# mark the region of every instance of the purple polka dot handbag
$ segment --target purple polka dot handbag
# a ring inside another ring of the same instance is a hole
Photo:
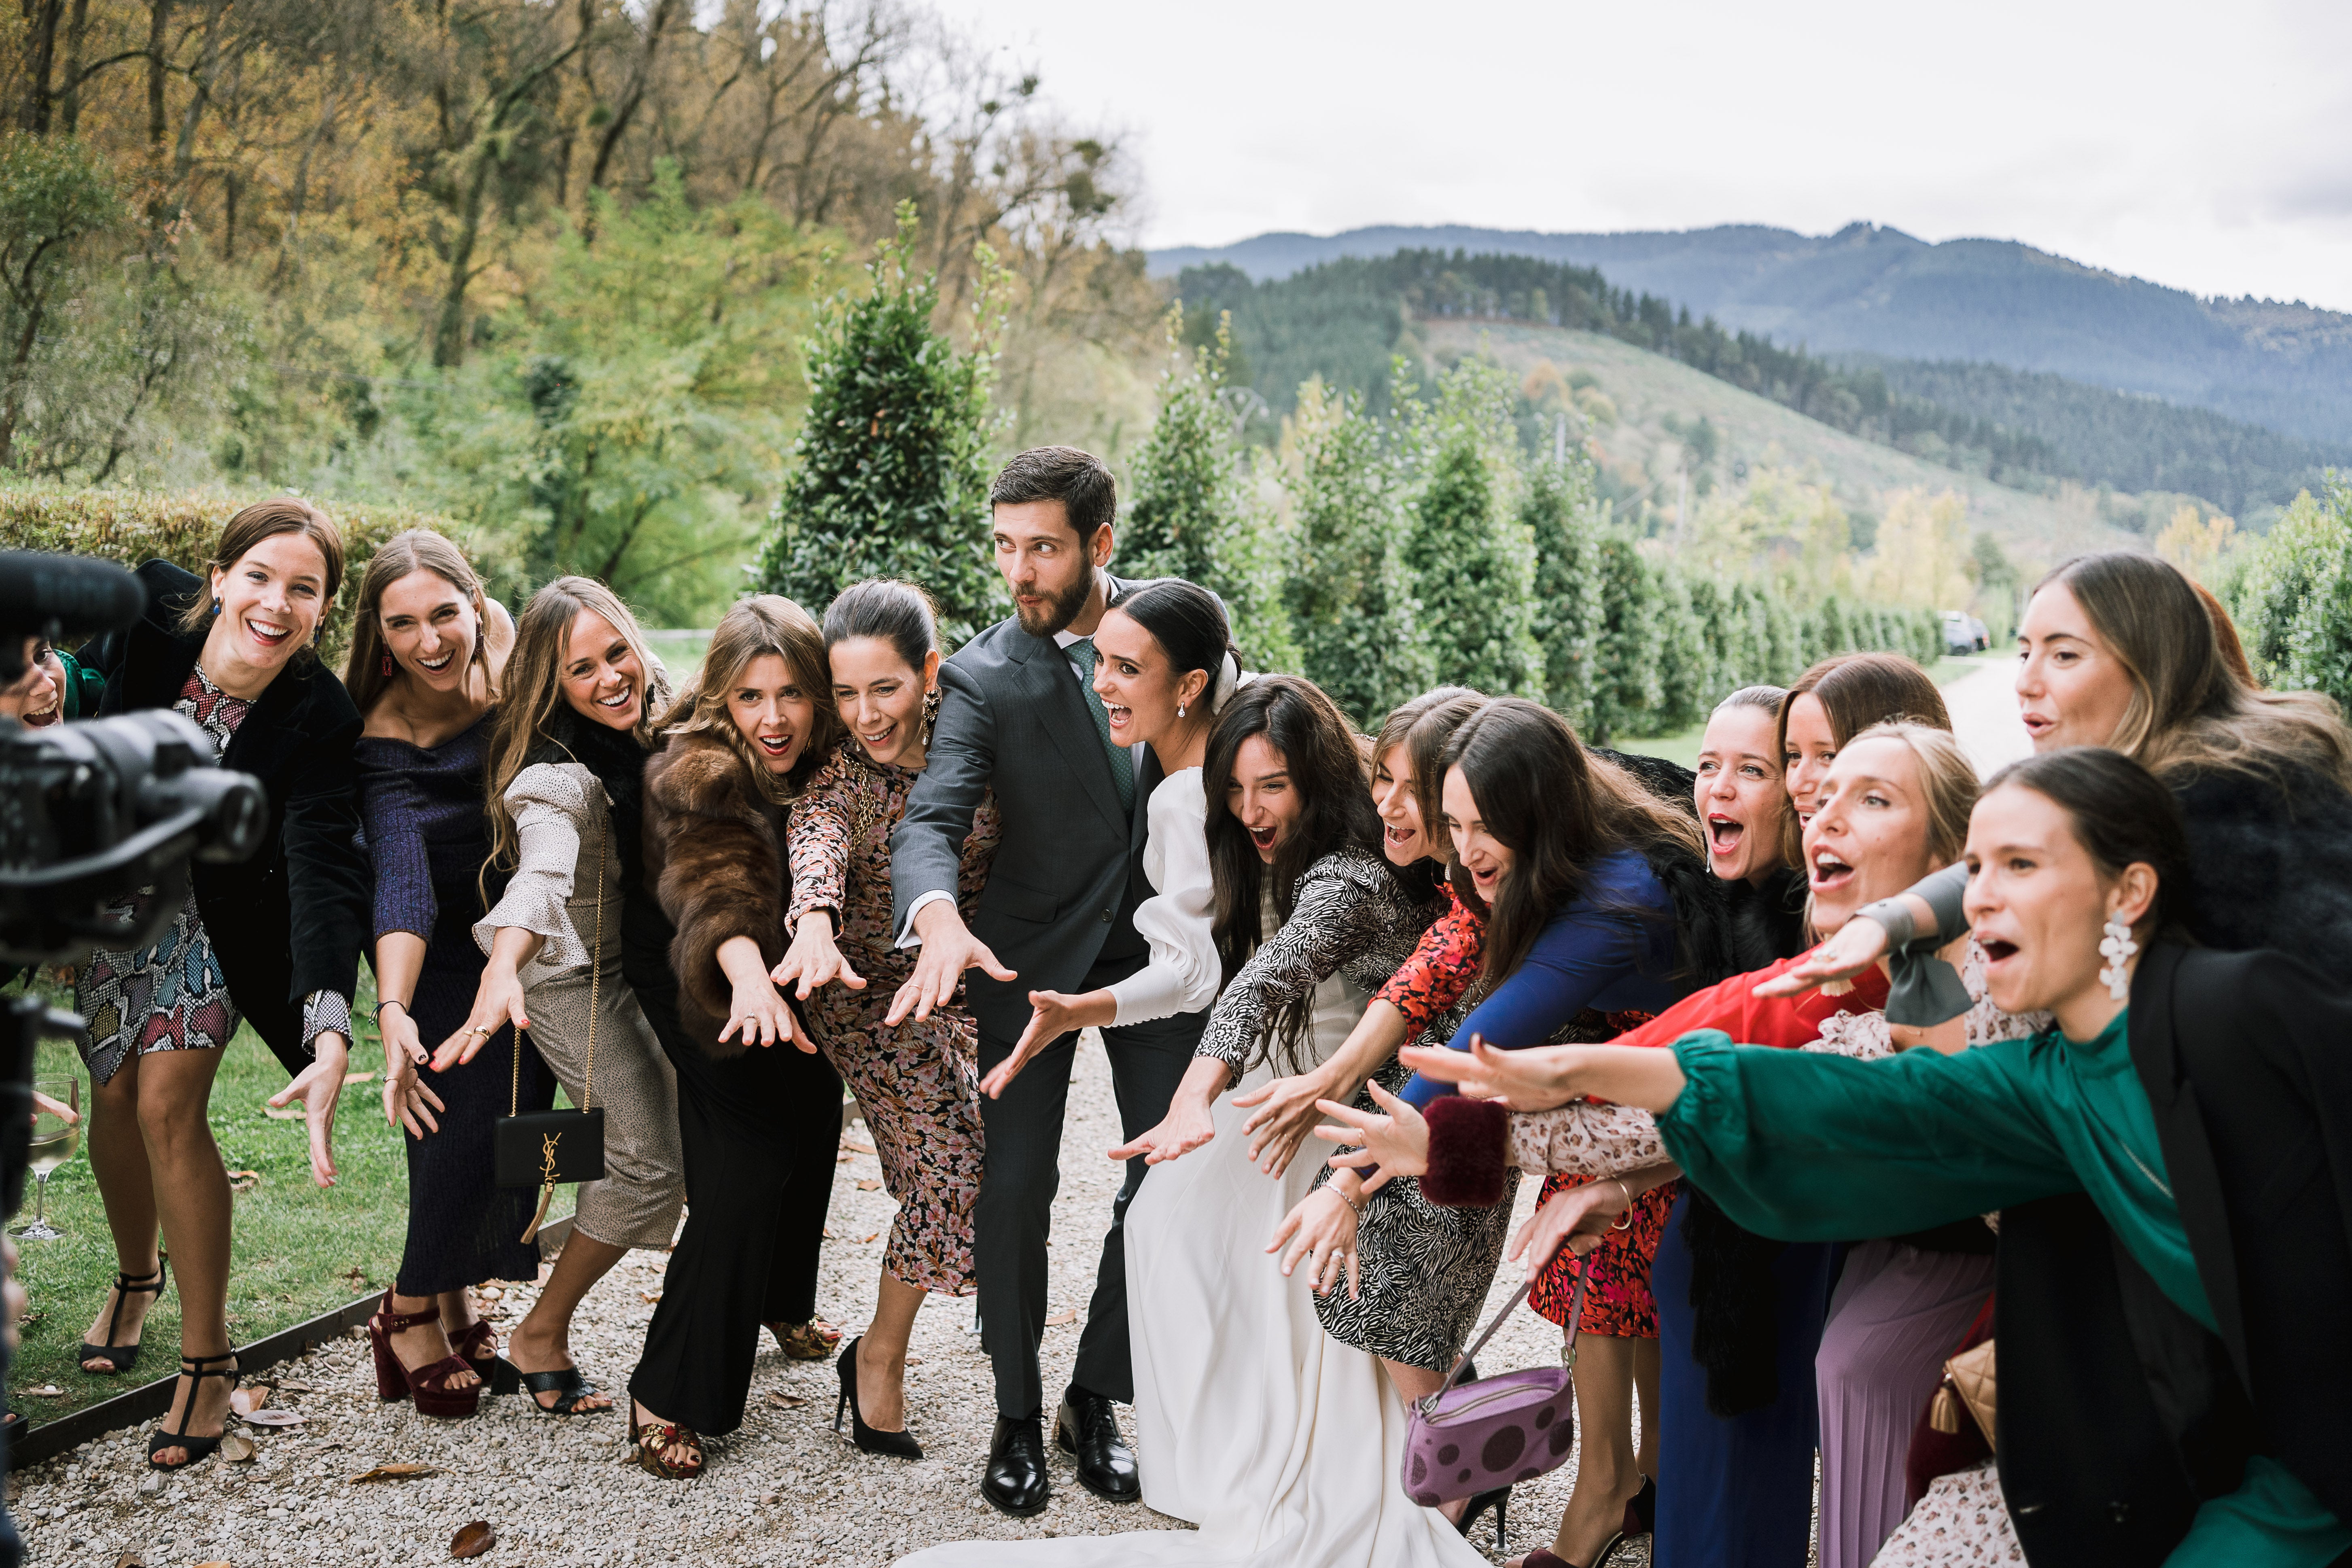
[[[1410,1410],[1402,1479],[1404,1490],[1416,1504],[1428,1508],[1537,1477],[1563,1464],[1574,1442],[1572,1373],[1586,1281],[1580,1265],[1568,1321],[1570,1328],[1559,1368],[1540,1367],[1455,1384],[1465,1365],[1496,1331],[1513,1309],[1528,1298],[1526,1290],[1505,1306],[1452,1367],[1439,1391],[1415,1403]]]

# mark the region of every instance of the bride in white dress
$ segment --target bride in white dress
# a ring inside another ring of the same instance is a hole
[[[1433,888],[1409,888],[1387,864],[1351,730],[1323,693],[1303,679],[1261,678],[1223,714],[1204,760],[1220,803],[1210,814],[1199,763],[1155,790],[1145,863],[1157,894],[1136,915],[1154,951],[1140,995],[1190,992],[1177,977],[1231,973],[1208,1023],[1200,1052],[1164,1122],[1110,1157],[1147,1156],[1153,1166],[1127,1213],[1126,1256],[1141,1484],[1146,1504],[1198,1530],[940,1545],[904,1560],[912,1568],[1028,1563],[1160,1568],[1470,1568],[1486,1561],[1441,1514],[1412,1504],[1398,1483],[1406,1425],[1404,1409],[1373,1358],[1323,1333],[1305,1276],[1286,1279],[1267,1255],[1265,1240],[1318,1175],[1308,1161],[1271,1178],[1253,1165],[1232,1092],[1311,1066],[1346,1039],[1371,990],[1402,963],[1443,901]],[[1149,712],[1142,694],[1097,676],[1107,701]],[[1105,617],[1100,672],[1115,668],[1108,650],[1129,632]],[[1089,1003],[1039,995],[1039,1010]]]

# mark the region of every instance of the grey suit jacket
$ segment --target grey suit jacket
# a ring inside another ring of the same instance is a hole
[[[1137,768],[1132,809],[1122,809],[1108,757],[1075,669],[1051,637],[1033,637],[1009,618],[979,635],[941,666],[941,699],[926,764],[890,841],[895,927],[902,928],[916,900],[929,891],[956,892],[960,853],[984,793],[993,787],[1003,834],[972,918],[972,931],[1019,978],[1007,984],[974,969],[967,974],[969,1005],[984,1031],[1006,1039],[1016,1038],[1028,1021],[1032,988],[1075,992],[1104,951],[1136,952],[1139,967],[1147,949],[1131,926],[1133,908],[1150,890],[1141,869],[1149,797],[1161,773],[1148,749]]]

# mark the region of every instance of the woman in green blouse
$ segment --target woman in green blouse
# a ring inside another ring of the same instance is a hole
[[[2338,1331],[2352,1268],[2342,1194],[2352,1191],[2352,1074],[2341,1061],[2352,1004],[2313,970],[2273,953],[2227,954],[2184,948],[2168,930],[2185,914],[2187,847],[2168,792],[2120,753],[2080,747],[2037,757],[1996,774],[1970,821],[1967,914],[1987,953],[1990,994],[2006,1011],[2050,1010],[2055,1028],[1953,1056],[1917,1051],[1875,1064],[1735,1045],[1712,1030],[1685,1036],[1670,1052],[1597,1046],[1507,1053],[1408,1052],[1414,1068],[1530,1110],[1583,1094],[1651,1109],[1674,1158],[1741,1225],[1790,1241],[1895,1233],[2080,1191],[2114,1234],[2117,1300],[2069,1301],[2063,1314],[2113,1312],[2144,1379],[2101,1384],[2092,1357],[2041,1354],[2068,1326],[2024,1321],[2033,1282],[2001,1268],[2000,1458],[2006,1494],[2031,1561],[2321,1568],[2352,1551],[2352,1455],[2341,1434],[2352,1369]],[[2118,1450],[2134,1415],[2166,1439],[2126,1454],[2058,1454],[2033,1428],[2043,1411],[2070,1415],[2110,1412]],[[1596,1198],[1570,1243],[1580,1249],[1613,1217]],[[2019,1350],[2033,1354],[2032,1378],[2020,1378]]]

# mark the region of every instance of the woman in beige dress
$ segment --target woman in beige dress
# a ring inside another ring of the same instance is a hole
[[[434,1067],[465,1059],[505,1023],[525,1031],[574,1105],[604,1111],[604,1179],[580,1185],[572,1232],[531,1311],[515,1331],[494,1373],[494,1393],[527,1388],[542,1409],[564,1416],[610,1408],[611,1400],[581,1376],[567,1346],[572,1313],[584,1295],[631,1247],[667,1247],[674,1236],[685,1197],[675,1076],[621,971],[624,896],[641,873],[639,788],[655,710],[667,701],[667,683],[628,610],[603,584],[570,575],[543,586],[520,617],[486,773],[493,849],[486,878],[508,875],[503,896],[472,929],[488,958],[467,1028],[441,1044]]]

